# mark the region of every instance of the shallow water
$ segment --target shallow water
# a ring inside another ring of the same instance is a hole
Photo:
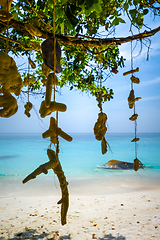
[[[112,159],[133,162],[135,157],[134,150],[134,144],[130,141],[134,138],[133,134],[107,134],[106,138],[111,148],[105,155],[101,155],[100,142],[95,139],[93,134],[71,134],[73,138],[73,142],[67,142],[60,138],[60,151],[59,158],[68,181],[70,182],[71,188],[76,189],[77,185],[82,190],[88,187],[90,188],[92,183],[94,182],[95,186],[101,185],[101,192],[103,188],[108,189],[119,185],[125,187],[132,185],[133,188],[137,186],[142,187],[154,185],[155,186],[160,185],[160,134],[156,133],[153,134],[139,134],[140,141],[138,143],[138,158],[146,167],[135,172],[134,170],[115,170],[99,168],[97,166],[102,166],[108,161]],[[7,182],[7,186],[13,188],[12,184],[19,182],[40,165],[48,161],[46,151],[50,144],[49,139],[43,139],[41,134],[0,134],[0,174],[1,190],[3,187],[2,181]],[[46,186],[44,181],[49,182],[53,175],[55,183],[57,180],[52,170],[50,170],[48,175],[41,174],[36,180],[31,180],[36,184],[41,181],[39,184]],[[103,182],[108,182],[108,184],[103,184]]]

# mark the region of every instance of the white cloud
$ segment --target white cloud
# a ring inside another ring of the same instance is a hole
[[[150,97],[143,97],[142,100],[145,101],[157,100],[160,99],[160,96],[152,96]]]
[[[160,77],[155,78],[157,79],[146,81],[141,83],[140,87],[148,86],[151,85],[160,83]]]

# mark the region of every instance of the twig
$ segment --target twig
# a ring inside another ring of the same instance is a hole
[[[9,38],[8,37],[8,41],[18,44],[24,49],[27,51],[32,50],[34,50],[32,48],[28,48],[19,42],[11,39]],[[0,38],[7,40],[7,37],[0,35]]]
[[[47,25],[36,11],[29,1],[27,0],[25,1],[29,4],[33,11],[44,24]]]

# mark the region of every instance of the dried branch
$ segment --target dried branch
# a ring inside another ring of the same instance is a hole
[[[53,150],[49,149],[48,148],[47,153],[48,157],[50,161],[46,163],[41,165],[25,178],[22,182],[25,183],[32,179],[36,178],[36,176],[42,173],[47,174],[49,169],[53,169],[54,173],[57,175],[62,193],[62,197],[58,202],[57,204],[62,204],[61,207],[61,223],[62,225],[66,224],[66,218],[69,205],[69,198],[68,187],[68,183],[65,176],[58,158]]]

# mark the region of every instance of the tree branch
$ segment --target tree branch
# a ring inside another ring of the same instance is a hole
[[[59,42],[63,45],[65,44],[69,45],[73,45],[77,47],[92,47],[109,46],[120,45],[131,41],[140,39],[140,40],[154,35],[156,33],[160,31],[160,26],[150,31],[145,31],[142,33],[126,37],[112,38],[96,38],[93,40],[87,40],[83,38],[80,38],[72,36],[67,36],[56,34],[56,37]],[[25,23],[11,19],[11,20],[9,23],[9,27],[23,32],[23,34],[28,35],[29,35],[25,28]],[[49,37],[53,37],[53,34],[50,32],[39,29],[43,35],[40,37],[45,39]]]
[[[24,50],[29,51],[30,49],[30,51],[35,49],[31,48],[29,48],[22,44],[18,41],[13,40],[9,38],[8,41],[12,42],[21,46]],[[0,38],[5,39],[7,42],[7,37],[3,36],[0,34]]]

